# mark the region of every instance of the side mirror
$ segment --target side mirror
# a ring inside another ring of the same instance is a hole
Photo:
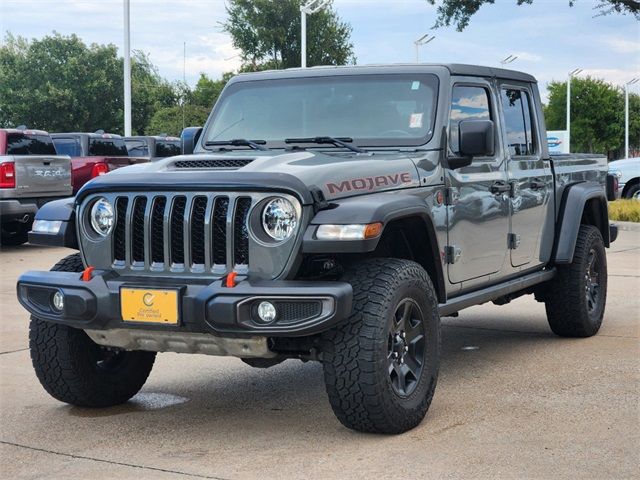
[[[490,120],[464,120],[459,123],[459,141],[460,155],[465,156],[474,157],[493,156],[495,148],[494,123]]]
[[[203,129],[202,127],[187,127],[182,131],[181,136],[181,140],[182,154],[192,154],[198,141]]]

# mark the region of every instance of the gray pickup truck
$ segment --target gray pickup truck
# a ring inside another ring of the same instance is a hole
[[[398,66],[313,68],[243,74],[228,82],[203,129],[188,129],[183,135],[183,155],[121,169],[85,185],[73,203],[57,202],[40,211],[37,218],[60,222],[60,232],[32,232],[33,243],[79,247],[79,253],[61,260],[51,271],[29,271],[20,277],[17,288],[20,302],[31,314],[30,345],[34,368],[44,388],[56,399],[79,406],[104,407],[125,402],[140,390],[152,368],[157,351],[237,356],[251,366],[264,368],[289,359],[321,361],[329,400],[339,420],[350,429],[397,434],[417,426],[426,414],[435,391],[440,359],[440,318],[484,302],[503,304],[528,293],[545,304],[551,331],[566,338],[596,335],[603,319],[607,289],[606,247],[616,238],[617,228],[609,224],[605,192],[606,158],[596,155],[549,156],[540,99],[535,78],[520,72],[468,65],[408,65]]]
[[[57,154],[51,138],[47,132],[39,130],[15,129],[0,129],[0,216],[1,232],[0,243],[5,246],[15,246],[26,242],[37,210],[48,201],[55,200],[72,195],[72,185],[70,157]]]

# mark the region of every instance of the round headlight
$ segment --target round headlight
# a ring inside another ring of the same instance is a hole
[[[101,198],[94,203],[90,213],[90,219],[91,225],[95,232],[102,236],[107,236],[111,231],[113,227],[115,219],[114,211],[112,206],[107,199]]]
[[[262,214],[262,221],[265,232],[273,239],[279,241],[285,240],[292,236],[297,226],[298,221],[296,209],[290,201],[284,198],[275,198],[267,203]]]

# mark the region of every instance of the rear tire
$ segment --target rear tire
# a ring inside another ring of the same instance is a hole
[[[565,337],[589,337],[594,335],[598,332],[602,322],[606,303],[607,287],[607,267],[604,243],[600,232],[596,227],[589,225],[581,225],[577,239],[573,260],[571,264],[557,266],[557,275],[547,286],[545,296],[545,303],[547,316],[550,327],[555,334]]]
[[[155,352],[111,350],[100,346],[91,340],[83,330],[45,321],[32,316],[29,333],[29,343],[32,362],[39,381],[49,394],[60,401],[82,407],[108,407],[126,402],[142,388],[152,368],[155,358]],[[54,271],[81,272],[84,268],[80,254],[74,254],[62,260],[51,269]]]
[[[430,405],[436,386],[439,367],[440,341],[440,323],[435,292],[429,276],[421,266],[414,262],[397,259],[371,259],[358,264],[349,270],[343,279],[353,286],[353,309],[350,317],[322,336],[322,358],[327,393],[334,412],[344,426],[358,431],[393,434],[405,432],[417,426],[423,419]]]
[[[625,194],[625,198],[630,199],[640,199],[640,183],[636,183],[629,188]]]

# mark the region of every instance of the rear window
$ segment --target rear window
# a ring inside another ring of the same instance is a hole
[[[156,157],[168,157],[182,154],[181,153],[181,145],[179,140],[174,141],[156,141]]]
[[[46,135],[14,133],[9,133],[7,139],[7,155],[56,155],[56,150],[50,136]]]
[[[79,140],[77,138],[69,137],[60,137],[53,139],[57,153],[61,155],[68,155],[72,157],[77,157],[82,156],[81,148]]]
[[[134,157],[149,157],[149,151],[147,143],[145,140],[126,140],[126,146],[128,150],[129,156]]]
[[[124,139],[120,138],[94,138],[89,140],[89,156],[129,156]]]

